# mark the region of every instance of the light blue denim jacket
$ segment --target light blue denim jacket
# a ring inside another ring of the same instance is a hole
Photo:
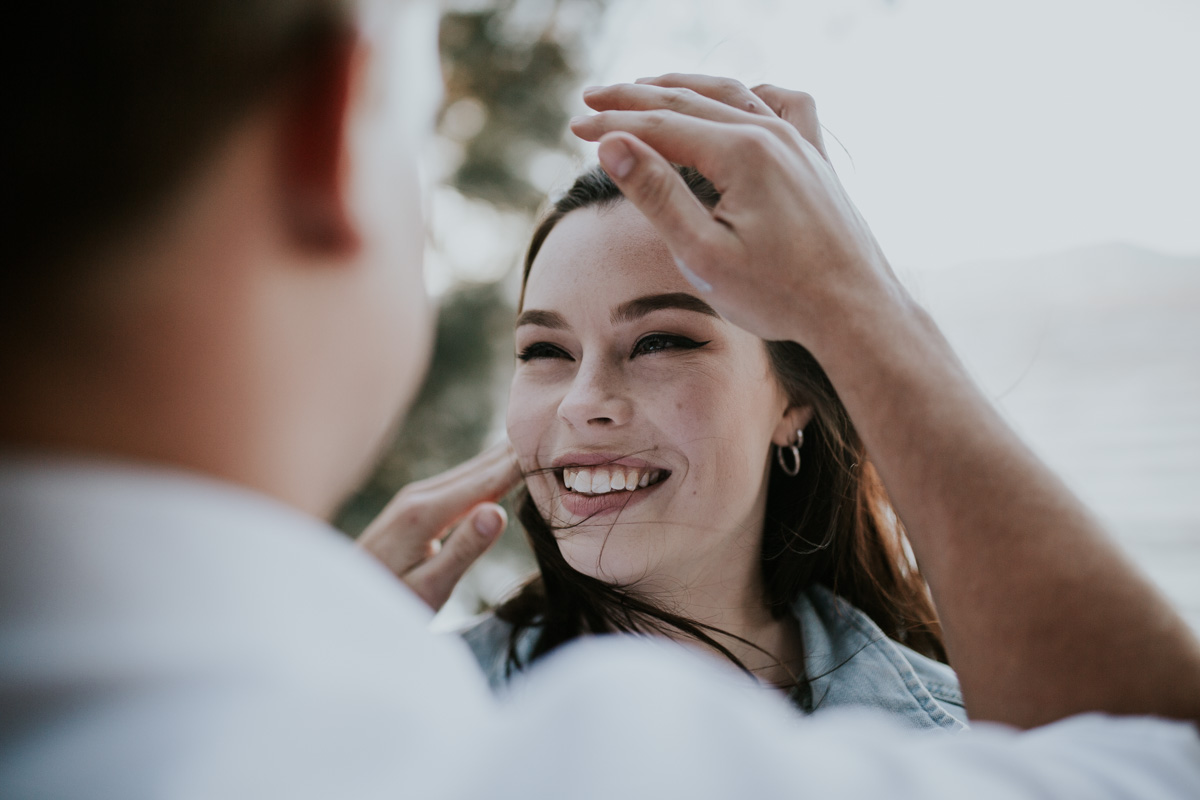
[[[822,586],[813,586],[792,607],[802,632],[810,692],[798,690],[790,695],[795,705],[807,713],[818,713],[835,707],[864,706],[879,709],[909,728],[964,731],[967,719],[957,679],[952,668],[922,655],[887,637],[866,614]],[[494,688],[499,690],[507,682],[505,666],[511,625],[488,613],[461,632]],[[525,664],[541,630],[533,626],[522,632],[517,644],[517,653]]]

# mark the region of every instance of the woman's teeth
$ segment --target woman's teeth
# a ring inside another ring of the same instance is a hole
[[[655,469],[643,469],[615,466],[601,466],[589,468],[565,468],[563,474],[563,479],[567,488],[576,492],[596,495],[609,493],[615,491],[634,491],[658,482],[662,477],[662,471]]]

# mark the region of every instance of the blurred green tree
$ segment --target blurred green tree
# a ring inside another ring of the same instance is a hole
[[[463,196],[520,214],[528,230],[545,197],[530,176],[534,160],[550,152],[572,156],[578,152],[566,133],[571,96],[578,89],[585,72],[588,32],[595,29],[608,0],[500,0],[490,3],[451,4],[440,20],[440,47],[446,88],[437,133],[457,162],[448,167],[445,184]],[[404,484],[446,469],[478,452],[493,427],[507,369],[501,367],[511,356],[511,328],[514,311],[499,283],[455,286],[442,297],[433,358],[428,376],[402,430],[386,450],[375,472],[339,512],[334,524],[355,537]],[[508,532],[500,544],[510,550],[522,547],[521,538]],[[519,253],[509,254],[515,265]]]

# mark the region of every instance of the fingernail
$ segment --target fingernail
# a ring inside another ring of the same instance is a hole
[[[674,258],[675,262],[682,275],[687,279],[690,284],[700,291],[707,293],[713,290],[713,286],[694,273],[680,258]]]
[[[586,95],[587,94],[602,90],[607,87],[600,85],[594,85],[583,88],[582,93]]]
[[[626,143],[617,139],[606,142],[600,149],[598,153],[599,160],[606,171],[614,178],[618,180],[625,178],[633,169],[636,163],[635,157]]]
[[[491,539],[497,536],[503,526],[503,520],[499,512],[493,509],[489,509],[477,514],[474,521],[474,527],[480,535],[488,539]]]

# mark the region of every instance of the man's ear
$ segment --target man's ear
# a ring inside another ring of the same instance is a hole
[[[360,246],[360,232],[350,204],[350,124],[366,69],[366,45],[358,36],[348,34],[330,43],[308,69],[300,72],[294,84],[287,87],[280,131],[282,139],[280,172],[285,232],[298,248],[324,256],[353,254]]]
[[[813,414],[813,408],[809,405],[789,406],[784,412],[772,436],[772,442],[777,445],[785,447],[796,443],[798,430],[802,430],[811,421]]]

